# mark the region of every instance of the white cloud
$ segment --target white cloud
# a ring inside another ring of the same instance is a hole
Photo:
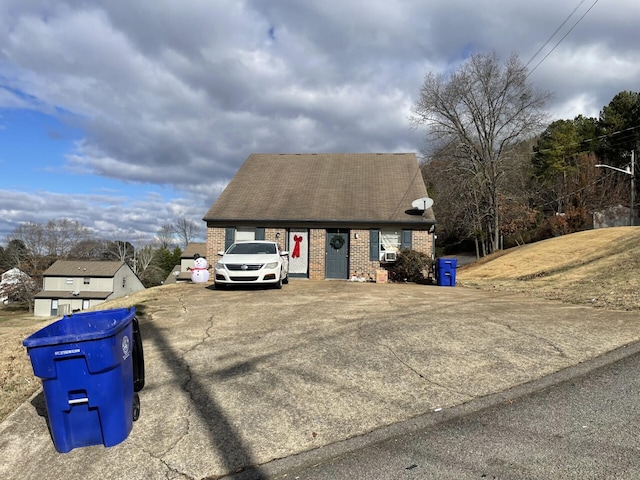
[[[426,73],[452,70],[472,52],[495,51],[504,58],[515,50],[526,63],[575,6],[549,1],[529,2],[522,0],[404,0],[328,0],[323,2],[232,0],[214,2],[159,0],[88,2],[77,0],[4,0],[0,6],[0,85],[0,108],[32,108],[55,115],[59,108],[70,113],[86,135],[66,155],[67,171],[121,180],[126,185],[161,185],[176,191],[181,200],[160,207],[162,217],[193,210],[199,219],[250,152],[361,151],[418,151],[422,136],[409,128],[408,115]],[[529,78],[539,88],[556,93],[549,109],[554,116],[595,115],[619,90],[637,90],[640,78],[640,56],[635,23],[640,14],[640,4],[630,0],[612,0],[597,4]],[[113,200],[112,207],[105,210],[104,228],[141,226],[144,210],[154,202],[102,198],[97,205]],[[589,7],[585,4],[532,63],[534,67]],[[21,211],[19,205],[10,208],[8,198],[21,195],[6,191],[0,200],[5,212]],[[74,208],[84,213],[88,198],[71,195]],[[30,219],[29,211],[22,211],[20,218]],[[15,222],[18,217],[10,215],[5,221]]]

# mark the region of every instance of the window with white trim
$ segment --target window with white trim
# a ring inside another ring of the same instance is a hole
[[[384,262],[395,261],[397,253],[403,250],[412,248],[412,230],[384,230],[370,229],[369,257],[370,261],[382,261]]]
[[[380,247],[381,255],[385,252],[399,252],[401,245],[401,231],[384,230],[380,230]]]
[[[235,237],[235,241],[252,241],[256,239],[255,236],[256,231],[254,227],[240,227],[236,228]]]

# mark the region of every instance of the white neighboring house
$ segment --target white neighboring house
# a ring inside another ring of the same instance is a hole
[[[43,289],[35,295],[34,310],[34,316],[60,316],[95,306],[108,300],[124,296],[146,288],[126,263],[118,261],[70,261],[58,260],[43,273]]]
[[[7,304],[11,301],[10,294],[22,285],[36,286],[30,276],[15,267],[5,272],[1,275],[0,288],[0,303]]]

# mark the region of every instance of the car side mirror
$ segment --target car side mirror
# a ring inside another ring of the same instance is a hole
[[[282,256],[288,256],[289,254],[289,252],[287,251],[281,251],[280,254]]]
[[[218,251],[217,254],[219,256],[223,256],[225,252],[223,251]]]

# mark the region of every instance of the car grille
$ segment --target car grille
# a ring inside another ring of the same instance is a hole
[[[244,282],[255,281],[259,278],[256,276],[239,276],[241,277],[235,276],[231,276],[229,277],[231,281]]]
[[[231,271],[255,271],[260,270],[263,266],[263,264],[225,264],[226,268]],[[242,268],[245,267],[247,268]]]

